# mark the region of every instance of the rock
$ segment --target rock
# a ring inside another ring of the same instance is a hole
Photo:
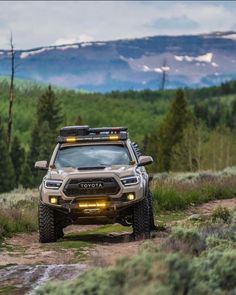
[[[200,214],[193,214],[186,219],[190,220],[201,220],[202,218]]]

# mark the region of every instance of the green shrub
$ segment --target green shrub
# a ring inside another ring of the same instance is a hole
[[[180,251],[186,253],[195,254],[199,254],[204,248],[205,250],[205,241],[200,238],[202,238],[199,231],[195,228],[189,228],[177,227],[174,231],[167,239],[162,246],[164,250],[165,249],[168,249],[174,251]]]
[[[230,218],[230,213],[229,209],[220,206],[218,207],[217,208],[213,210],[212,217],[213,222],[216,222],[218,218],[219,219],[223,220],[224,222],[228,222]]]

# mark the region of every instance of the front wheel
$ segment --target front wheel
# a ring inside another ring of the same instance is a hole
[[[155,224],[154,214],[153,210],[154,212],[153,203],[153,197],[151,192],[149,189],[148,193],[148,197],[149,213],[149,220],[150,228],[151,232],[153,229],[153,231],[157,229],[156,225]]]
[[[56,242],[57,238],[57,229],[55,223],[55,217],[54,210],[48,206],[47,206],[40,202],[39,205],[38,209],[39,225],[39,240],[41,243],[45,243]]]
[[[145,197],[143,200],[136,204],[135,205],[133,209],[133,231],[134,239],[137,240],[147,239],[150,238],[150,223],[149,210],[148,199]]]

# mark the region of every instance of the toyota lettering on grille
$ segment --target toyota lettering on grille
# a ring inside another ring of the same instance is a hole
[[[100,183],[79,183],[79,187],[82,189],[90,189],[103,188],[104,184],[103,186],[103,183],[99,182]]]

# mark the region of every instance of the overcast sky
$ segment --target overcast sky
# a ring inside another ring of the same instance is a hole
[[[11,1],[7,2],[0,1],[0,48],[7,49],[8,47],[10,32],[12,31],[16,48],[24,49],[57,44],[67,44],[76,42],[119,39],[124,38],[131,38],[164,34],[172,35],[204,33],[216,31],[236,30],[236,2],[218,1],[129,1],[94,1],[85,1],[81,2],[71,1]]]

